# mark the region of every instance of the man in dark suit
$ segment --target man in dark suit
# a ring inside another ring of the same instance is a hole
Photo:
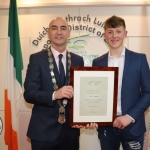
[[[145,110],[149,107],[150,103],[150,72],[148,64],[146,58],[145,54],[142,54],[131,51],[124,47],[123,42],[127,35],[126,27],[125,22],[122,18],[116,16],[112,16],[106,20],[104,28],[105,32],[104,33],[104,37],[110,48],[110,51],[100,57],[93,60],[93,66],[97,66],[104,67],[108,66],[111,67],[119,67],[118,90],[117,113],[117,117],[114,121],[112,127],[106,127],[106,126],[98,128],[98,134],[100,141],[102,150],[119,150],[120,142],[121,142],[124,150],[131,150],[136,149],[141,150],[143,149],[144,133],[146,131],[144,115]]]
[[[69,38],[70,34],[67,22],[61,17],[57,17],[50,22],[49,27],[48,35],[50,39],[51,43],[51,47],[49,49],[38,52],[30,56],[30,61],[28,67],[24,85],[24,96],[25,100],[29,103],[34,104],[30,121],[28,129],[27,135],[31,140],[32,150],[79,150],[79,136],[80,132],[79,129],[73,128],[69,126],[69,99],[73,97],[74,93],[73,92],[73,87],[69,86],[69,82],[70,66],[84,66],[83,58],[66,50],[67,39]]]

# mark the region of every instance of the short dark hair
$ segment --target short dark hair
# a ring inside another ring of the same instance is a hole
[[[113,15],[113,16],[109,18],[105,21],[104,30],[106,30],[108,28],[115,28],[121,26],[125,27],[123,28],[126,29],[126,27],[124,19],[120,17]]]

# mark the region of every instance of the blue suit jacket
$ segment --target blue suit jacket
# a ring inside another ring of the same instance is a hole
[[[128,114],[129,115],[133,118],[135,119],[135,123],[132,123],[127,127],[132,135],[137,136],[142,134],[146,131],[144,114],[145,110],[149,107],[150,103],[150,72],[148,64],[146,58],[145,54],[142,54],[136,53],[127,49],[126,48],[125,55],[125,60],[123,76],[122,82],[121,97],[121,101],[122,115]],[[93,60],[93,66],[97,66],[104,67],[108,66],[108,52],[100,57]]]
[[[28,137],[34,140],[48,142],[54,141],[57,138],[61,131],[62,127],[62,125],[58,123],[59,107],[56,100],[52,101],[52,95],[54,91],[53,86],[52,79],[50,73],[47,51],[45,50],[31,55],[30,57],[30,61],[28,67],[24,85],[24,96],[25,100],[29,103],[34,104],[30,121],[27,134]],[[69,108],[69,101],[66,107],[66,123],[63,128],[70,138],[75,138],[79,137],[79,129],[74,129],[70,127],[69,126],[69,111],[68,106]],[[83,59],[82,57],[75,54],[71,53],[71,65],[74,66],[83,66],[84,64]],[[54,61],[54,71],[57,84],[60,89],[61,85],[61,84],[58,71],[55,60]],[[66,72],[66,76],[65,85],[68,85],[68,69]],[[68,64],[66,64],[66,69],[68,68]]]

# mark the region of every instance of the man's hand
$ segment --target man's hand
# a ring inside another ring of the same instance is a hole
[[[117,117],[113,123],[113,127],[120,128],[118,129],[123,129],[129,125],[132,121],[132,120],[129,116],[125,115],[123,116],[121,116]]]
[[[88,129],[92,130],[96,128],[97,130],[98,128],[98,124],[94,123],[89,123],[91,124],[87,124],[85,127],[87,129]],[[85,126],[79,125],[75,125],[71,127],[74,128],[78,128],[79,129],[84,127]]]
[[[58,90],[54,93],[54,96],[57,101],[57,99],[68,98],[69,99],[73,97],[74,93],[73,91],[73,87],[71,86],[64,86]]]
[[[75,125],[71,127],[74,128],[78,128],[79,129],[85,127],[81,125]]]
[[[85,128],[87,129],[91,129],[89,130],[93,129],[92,130],[95,129],[95,128],[98,129],[98,124],[96,123],[89,123],[91,124],[87,124]]]

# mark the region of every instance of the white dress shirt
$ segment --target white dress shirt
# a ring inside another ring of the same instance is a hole
[[[108,66],[111,67],[117,67],[119,68],[118,83],[118,89],[117,104],[117,116],[118,116],[122,115],[121,104],[121,96],[122,82],[123,72],[124,68],[125,56],[125,48],[124,48],[119,58],[116,58],[110,55],[110,51],[108,57]]]
[[[60,53],[57,51],[52,47],[51,46],[51,50],[53,54],[55,61],[58,69],[59,71],[59,54],[60,54],[64,55],[62,57],[62,62],[64,67],[65,73],[66,75],[66,50],[62,53]]]
[[[60,53],[52,47],[51,46],[51,50],[53,54],[55,61],[58,69],[59,71],[59,54],[60,54],[64,55],[62,57],[62,62],[64,67],[65,73],[66,76],[66,50],[62,53]],[[54,93],[57,91],[54,91],[52,96],[52,100],[56,100],[54,96]],[[57,82],[56,80],[56,84],[59,84]]]

